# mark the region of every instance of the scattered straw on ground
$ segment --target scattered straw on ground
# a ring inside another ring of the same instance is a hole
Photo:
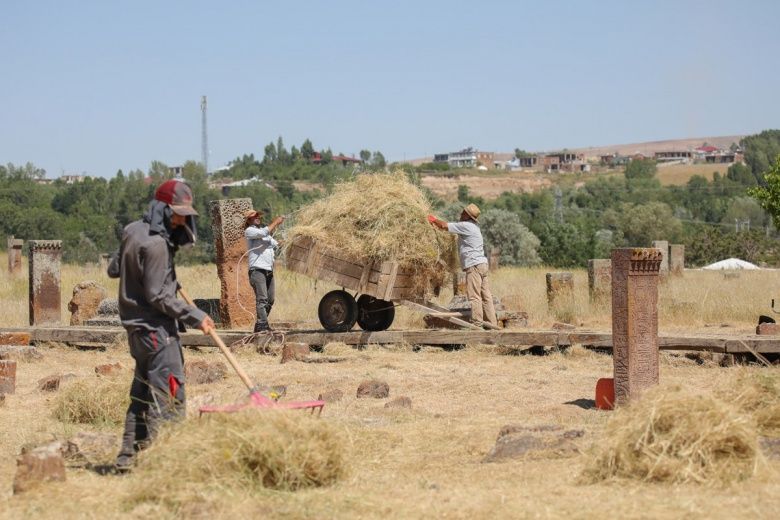
[[[771,437],[780,437],[780,372],[771,369],[764,373],[756,373],[743,370],[735,379],[735,383],[725,386],[720,393],[725,400],[733,400],[736,406],[741,410],[752,415],[755,421],[760,434]]]
[[[755,424],[750,416],[739,412],[737,408],[719,399],[706,395],[696,395],[677,388],[661,387],[649,392],[638,402],[618,410],[606,426],[602,439],[594,448],[581,476],[582,482],[593,483],[614,478],[623,478],[644,481],[679,483],[726,483],[745,479],[753,475],[761,458]]]
[[[423,193],[409,181],[403,171],[391,174],[368,174],[358,176],[355,180],[336,185],[331,195],[317,201],[306,207],[297,214],[294,226],[287,231],[286,242],[288,247],[298,237],[308,237],[317,240],[321,247],[331,247],[345,257],[359,262],[396,260],[402,267],[415,269],[420,281],[431,280],[433,286],[442,284],[448,271],[456,267],[455,242],[451,235],[434,229],[425,219],[432,211],[430,204]]]
[[[256,491],[265,488],[290,491],[304,488],[330,485],[343,476],[346,470],[345,441],[341,433],[325,420],[290,411],[250,411],[232,414],[219,414],[170,426],[141,457],[136,471],[131,501],[159,503],[176,508],[193,501],[200,501],[210,494],[231,494]]]
[[[123,424],[129,402],[129,382],[122,378],[105,378],[91,377],[76,381],[66,386],[56,398],[54,404],[53,414],[56,419],[67,423],[90,424],[98,426],[106,426]]]

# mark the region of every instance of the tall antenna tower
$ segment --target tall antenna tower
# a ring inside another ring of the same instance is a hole
[[[202,121],[202,161],[207,175],[209,173],[208,162],[208,154],[209,156],[208,147],[207,120],[207,98],[204,94],[201,101]]]

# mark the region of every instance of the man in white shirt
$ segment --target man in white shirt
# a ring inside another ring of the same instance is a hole
[[[484,242],[478,223],[480,211],[476,205],[472,203],[463,208],[459,222],[449,223],[439,219],[432,215],[428,215],[428,221],[437,228],[448,231],[458,236],[458,247],[461,266],[466,274],[467,292],[472,312],[472,321],[481,325],[485,322],[489,323],[493,328],[497,328],[497,320],[488,278],[488,260],[484,253]]]
[[[250,210],[244,213],[245,221],[245,233],[249,255],[249,281],[255,292],[256,306],[256,321],[253,332],[260,332],[270,330],[268,318],[275,299],[275,285],[273,271],[275,252],[279,244],[272,236],[275,229],[284,221],[284,217],[276,217],[267,227],[262,224],[262,212]]]

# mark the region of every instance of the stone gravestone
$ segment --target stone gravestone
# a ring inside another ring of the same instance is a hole
[[[60,269],[62,249],[62,241],[56,240],[30,240],[29,245],[29,322],[31,326],[47,324],[52,325],[57,325],[61,323],[60,284]]]
[[[660,250],[662,255],[662,259],[660,267],[660,274],[666,276],[669,272],[669,245],[668,241],[662,240],[652,241],[652,247]]]
[[[18,274],[21,270],[22,249],[24,240],[16,239],[13,235],[9,236],[7,241],[8,263],[8,272],[11,274]]]
[[[546,280],[548,307],[554,307],[557,303],[564,303],[573,299],[573,276],[571,272],[546,273]]]
[[[683,276],[684,264],[685,246],[680,244],[670,244],[669,267],[670,272],[672,275]]]
[[[79,283],[74,287],[72,298],[68,305],[68,309],[71,314],[70,321],[70,325],[82,325],[88,320],[97,316],[101,302],[107,297],[106,289],[95,281],[84,281]]]
[[[209,206],[215,243],[217,270],[221,286],[220,310],[221,321],[226,328],[237,328],[251,326],[255,321],[254,291],[249,283],[247,258],[242,259],[240,267],[237,263],[248,250],[244,236],[244,213],[252,209],[252,201],[248,198],[241,199],[225,199],[210,202]]]
[[[500,262],[500,249],[497,247],[492,247],[488,258],[489,266],[489,271],[493,271],[499,268]]]
[[[611,294],[611,259],[590,259],[588,262],[588,280],[590,301],[594,303],[603,302],[608,299]]]
[[[652,248],[624,248],[613,250],[611,259],[612,267],[612,331],[615,405],[625,404],[639,396],[643,390],[659,383],[658,314],[657,308],[659,273],[662,260],[662,252]]]

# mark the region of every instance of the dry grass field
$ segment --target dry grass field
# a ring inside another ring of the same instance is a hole
[[[95,365],[118,362],[128,370],[116,376],[130,384],[132,361],[124,345],[111,345],[104,351],[82,351],[60,345],[42,346],[43,360],[19,363],[17,389],[0,408],[0,518],[174,518],[589,518],[609,516],[634,518],[775,518],[780,506],[780,462],[760,459],[751,478],[731,484],[650,483],[626,478],[585,485],[580,478],[594,448],[604,441],[602,434],[612,414],[591,407],[596,379],[612,374],[612,358],[576,347],[546,356],[503,355],[491,347],[474,345],[455,352],[401,345],[356,350],[339,344],[325,346],[325,354],[347,358],[338,364],[279,363],[279,356],[261,355],[247,348],[237,356],[256,382],[287,385],[286,399],[307,400],[332,387],[344,391],[343,400],[325,406],[321,419],[340,432],[346,455],[346,474],[334,484],[295,491],[212,485],[177,489],[176,474],[170,474],[170,488],[179,490],[176,500],[154,500],[143,494],[144,475],[141,471],[123,476],[102,476],[85,469],[68,469],[67,482],[46,484],[38,490],[14,496],[10,493],[16,457],[24,444],[68,437],[79,431],[121,432],[118,424],[74,425],[53,418],[58,393],[39,392],[36,381],[50,374],[73,373],[76,381],[103,387],[105,380],[94,375]],[[660,288],[660,329],[744,333],[753,329],[757,315],[766,313],[780,281],[780,272],[764,271],[727,279],[720,273],[688,271],[683,278],[666,281]],[[507,308],[528,311],[531,326],[546,327],[561,319],[594,329],[609,330],[609,308],[588,305],[586,272],[575,271],[576,294],[572,307],[549,313],[545,297],[545,269],[506,269],[494,273],[492,286]],[[506,424],[553,425],[584,430],[579,453],[563,455],[550,453],[499,462],[481,462],[494,445],[500,428]],[[757,377],[770,371],[756,366],[725,368],[706,362],[700,365],[680,354],[661,353],[661,379],[664,385],[679,385],[692,395],[737,392],[736,377]],[[331,286],[281,271],[278,277],[278,302],[271,319],[315,322],[317,301]],[[26,276],[11,280],[4,272],[0,281],[1,326],[19,326],[27,323]],[[238,401],[244,394],[240,381],[231,373],[220,383],[187,387],[193,422],[197,403]],[[214,266],[178,268],[179,278],[194,297],[218,297],[219,286]],[[67,303],[74,284],[90,279],[103,283],[113,295],[117,286],[95,267],[63,266],[63,324],[68,320]],[[409,396],[412,409],[384,408],[387,399],[356,399],[357,384],[370,377],[384,380],[390,385],[390,397]],[[420,328],[421,317],[400,308],[393,328]],[[185,352],[186,359],[218,360],[218,352],[205,349]],[[189,468],[207,474],[210,468]]]
[[[712,181],[715,172],[719,172],[721,176],[725,176],[729,166],[728,164],[676,164],[667,166],[659,165],[656,176],[660,183],[665,186],[672,185],[685,185],[695,174],[706,178],[707,180]]]

